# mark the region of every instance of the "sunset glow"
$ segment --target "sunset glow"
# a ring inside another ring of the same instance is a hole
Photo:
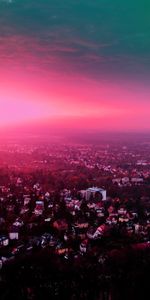
[[[48,300],[52,299],[67,300],[146,300],[149,293],[150,255],[150,1],[130,0],[0,0],[0,273],[0,294],[2,300]]]
[[[38,1],[38,12],[42,22],[38,25],[32,6],[32,0],[29,6],[21,6],[18,1],[0,1],[2,14],[8,14],[9,18],[1,23],[1,29],[4,33],[0,38],[0,127],[27,124],[33,121],[38,124],[44,121],[49,127],[52,121],[58,126],[80,128],[88,128],[90,119],[90,126],[98,130],[125,130],[134,131],[150,129],[149,113],[150,109],[149,99],[150,95],[150,88],[147,80],[149,73],[148,68],[149,58],[139,47],[139,51],[134,58],[130,47],[132,38],[132,42],[134,50],[145,39],[142,34],[137,38],[138,26],[131,35],[129,26],[131,22],[138,22],[131,19],[127,11],[128,25],[121,24],[120,30],[126,32],[123,40],[118,30],[119,26],[119,16],[116,22],[116,34],[118,41],[114,41],[113,29],[110,36],[103,28],[106,37],[97,37],[97,29],[100,35],[100,27],[96,25],[99,18],[98,14],[89,20],[87,32],[83,26],[83,32],[77,29],[76,20],[73,25],[69,17],[59,25],[60,16],[53,2],[50,19],[42,3]],[[69,6],[72,14],[76,19],[76,13],[74,3]],[[96,9],[89,0],[89,9]],[[100,12],[102,8],[100,4],[96,4]],[[30,12],[28,23],[25,17]],[[104,12],[107,16],[109,5]],[[47,1],[47,9],[52,7]],[[79,18],[79,23],[83,25],[83,20]],[[107,25],[111,28],[111,19]],[[89,12],[87,8],[86,14],[88,18]],[[104,19],[103,26],[107,26]],[[81,6],[81,12],[85,8]]]

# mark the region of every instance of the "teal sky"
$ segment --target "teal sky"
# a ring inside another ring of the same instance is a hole
[[[105,72],[121,74],[138,77],[143,80],[147,80],[150,73],[150,2],[138,0],[135,1],[131,0],[122,1],[118,0],[58,0],[0,0],[0,28],[1,42],[3,42],[3,37],[18,35],[35,39],[43,49],[47,59],[49,54],[54,51],[71,62],[72,67],[84,69],[96,76]],[[34,51],[35,56],[43,55],[38,47],[36,49],[31,43],[31,51]],[[20,51],[16,49],[14,44],[12,48],[7,50],[6,56],[11,56],[11,52]]]
[[[3,85],[9,86],[10,94],[12,88],[17,90],[30,89],[34,93],[36,82],[41,86],[41,94],[44,100],[46,90],[48,97],[54,100],[52,110],[55,115],[58,107],[62,107],[62,115],[67,107],[67,115],[71,116],[74,111],[80,115],[94,113],[93,104],[98,107],[102,107],[101,111],[106,112],[107,107],[131,111],[136,102],[138,105],[138,112],[136,116],[130,117],[130,124],[133,118],[136,128],[140,111],[144,107],[147,113],[146,105],[150,103],[150,89],[149,85],[150,77],[150,2],[145,0],[128,0],[124,1],[116,0],[24,0],[0,0],[0,80],[4,81]],[[144,128],[150,128],[149,117],[143,113]],[[73,104],[74,100],[78,103],[77,107]],[[128,123],[127,116],[123,121]],[[51,94],[49,93],[48,84],[49,84]],[[8,102],[9,95],[6,95]]]

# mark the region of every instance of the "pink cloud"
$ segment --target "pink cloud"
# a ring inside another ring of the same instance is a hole
[[[91,75],[82,69],[82,63],[78,58],[71,62],[68,57],[64,57],[63,52],[72,53],[77,50],[73,48],[61,46],[56,44],[48,51],[48,47],[44,47],[35,39],[23,38],[19,36],[12,36],[7,39],[3,38],[0,43],[0,125],[6,124],[25,123],[34,120],[48,120],[49,124],[53,120],[57,125],[62,124],[65,126],[71,126],[75,128],[86,128],[122,130],[145,129],[150,128],[150,120],[149,116],[150,106],[149,102],[150,96],[150,88],[142,85],[143,84],[132,80],[132,82],[128,80],[121,82],[115,74],[109,77],[104,74],[98,79],[93,79]],[[101,59],[103,64],[103,58],[99,58],[94,54],[90,53],[86,59],[96,60]],[[72,68],[75,63],[81,65],[79,70]],[[92,48],[96,45],[88,45]]]

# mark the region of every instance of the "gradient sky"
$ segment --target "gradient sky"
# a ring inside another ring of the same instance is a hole
[[[34,123],[67,128],[125,131],[150,131],[150,1],[128,0],[124,1],[116,0],[14,0],[0,0],[0,127],[5,128],[11,126]]]

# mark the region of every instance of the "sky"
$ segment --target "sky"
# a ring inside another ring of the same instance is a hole
[[[134,132],[143,131],[150,131],[150,5],[149,1],[131,0],[122,1],[118,0],[20,0],[0,0],[0,129],[13,128],[24,126],[42,126],[77,130],[118,131]]]

